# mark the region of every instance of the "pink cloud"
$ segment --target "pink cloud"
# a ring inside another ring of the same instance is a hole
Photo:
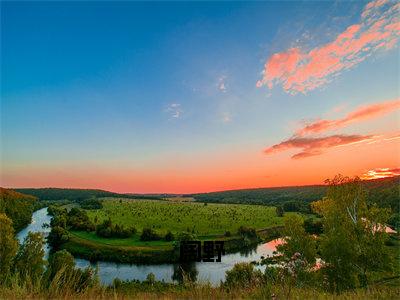
[[[293,94],[300,92],[305,93],[326,84],[342,72],[355,66],[364,60],[374,52],[380,49],[392,49],[398,42],[400,29],[398,9],[400,8],[400,4],[398,3],[385,0],[376,0],[367,4],[362,13],[360,23],[349,26],[345,31],[339,34],[334,41],[307,51],[298,47],[274,54],[266,61],[262,79],[257,82],[257,88],[266,85],[270,89],[275,85],[280,84],[286,92]]]
[[[400,175],[400,168],[375,168],[377,169],[370,170],[365,173],[361,175],[361,179],[367,180],[374,179],[391,177],[398,176]]]
[[[264,150],[264,153],[269,155],[275,153],[293,149],[301,149],[300,153],[293,154],[292,159],[300,159],[312,156],[320,155],[326,150],[330,148],[358,143],[365,142],[373,140],[374,136],[370,135],[331,135],[333,136],[319,137],[294,137],[272,146]]]
[[[318,120],[307,125],[297,131],[296,134],[300,136],[307,134],[314,133],[319,133],[324,131],[331,130],[343,127],[353,123],[361,121],[378,117],[391,112],[400,108],[400,98],[395,100],[387,101],[363,106],[353,111],[348,114],[343,118],[335,120]]]

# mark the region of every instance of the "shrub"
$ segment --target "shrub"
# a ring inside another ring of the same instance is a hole
[[[95,198],[90,198],[86,200],[85,200],[81,203],[80,204],[81,208],[90,210],[91,209],[101,209],[103,206],[101,201]]]
[[[276,209],[276,215],[279,217],[283,217],[284,213],[284,210],[282,206],[277,206]]]
[[[90,220],[85,211],[74,207],[69,211],[67,221],[67,225],[71,227],[71,229],[78,230],[93,231],[95,230],[95,226]]]
[[[318,235],[322,233],[323,231],[323,225],[321,220],[315,220],[312,218],[307,218],[304,222],[303,226],[304,226],[305,231],[310,234],[316,234]]]
[[[154,231],[150,228],[144,228],[141,235],[140,239],[143,241],[148,241],[159,240],[161,239],[159,235]]]
[[[178,240],[181,241],[189,241],[194,240],[198,237],[194,234],[189,232],[181,232],[178,237]]]
[[[258,286],[264,282],[264,276],[260,270],[256,270],[252,264],[248,263],[238,263],[230,270],[226,271],[226,279],[224,284],[228,289],[241,288],[245,289],[254,287]]]
[[[48,243],[55,249],[58,249],[60,245],[68,241],[69,240],[69,236],[68,231],[63,228],[59,226],[54,226],[56,227],[52,227],[51,231],[48,236],[47,239]]]
[[[96,235],[107,238],[115,237],[118,238],[126,238],[130,237],[134,234],[136,233],[136,229],[132,227],[133,228],[127,228],[125,229],[123,225],[117,225],[119,224],[113,225],[110,218],[109,220],[105,220],[102,224],[96,226]]]
[[[256,231],[255,229],[250,227],[240,226],[238,230],[238,234],[242,236],[243,237],[253,238],[257,237]]]
[[[171,231],[168,231],[166,235],[165,236],[165,240],[168,241],[173,241],[175,237],[174,236]]]

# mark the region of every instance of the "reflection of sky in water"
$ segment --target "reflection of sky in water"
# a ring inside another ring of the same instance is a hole
[[[123,264],[108,262],[99,262],[92,264],[88,260],[76,258],[75,260],[77,267],[84,268],[88,266],[97,267],[99,276],[101,281],[106,284],[111,284],[115,277],[124,280],[129,280],[136,279],[141,281],[145,280],[149,273],[153,273],[157,280],[163,280],[166,282],[173,282],[172,277],[174,273],[174,264],[145,265]],[[225,277],[225,272],[231,269],[236,263],[245,262],[260,261],[262,256],[266,257],[273,255],[277,245],[281,243],[281,239],[276,239],[264,244],[260,244],[256,248],[245,253],[235,253],[222,256],[222,262],[201,262],[194,264],[198,273],[197,280],[201,282],[208,281],[217,286]],[[46,237],[51,228],[43,228],[42,225],[50,222],[51,216],[47,215],[47,207],[37,211],[33,215],[31,224],[17,234],[18,239],[21,244],[29,231],[36,232],[44,232]],[[257,266],[257,268],[263,271],[266,266]],[[46,246],[46,258],[50,249]]]

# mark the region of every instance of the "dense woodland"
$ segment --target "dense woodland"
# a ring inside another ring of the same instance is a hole
[[[14,189],[15,191],[29,195],[35,196],[41,200],[46,200],[57,201],[64,200],[77,201],[77,202],[93,198],[115,197],[124,198],[149,199],[160,199],[160,197],[154,196],[141,195],[127,194],[121,194],[102,190],[90,189],[75,189],[53,188],[21,188],[19,189]]]
[[[4,213],[11,218],[13,222],[13,226],[16,231],[20,230],[26,226],[31,222],[31,217],[37,202],[37,198],[29,195],[25,195],[8,189],[0,188],[0,213]]]

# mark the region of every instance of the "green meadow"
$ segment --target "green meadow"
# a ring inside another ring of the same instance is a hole
[[[276,216],[275,208],[261,205],[223,204],[208,204],[192,202],[182,202],[147,200],[133,200],[110,198],[106,198],[103,202],[103,208],[98,210],[88,210],[87,212],[92,221],[98,224],[111,217],[112,223],[130,227],[135,227],[139,233],[144,228],[151,228],[160,234],[164,234],[168,231],[175,233],[187,231],[194,233],[199,236],[216,235],[221,235],[228,231],[235,234],[240,226],[252,227],[256,229],[261,229],[283,224],[283,218]]]

